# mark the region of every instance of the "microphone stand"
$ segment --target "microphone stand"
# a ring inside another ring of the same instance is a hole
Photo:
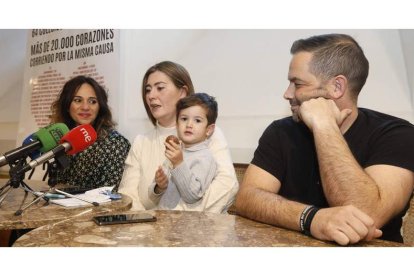
[[[48,180],[49,190],[41,194],[36,196],[39,196],[32,202],[28,205],[16,212],[16,216],[20,214],[27,208],[42,198],[49,200],[46,196],[47,193],[58,193],[66,196],[67,197],[75,198],[82,201],[89,203],[95,206],[99,206],[99,202],[90,201],[60,190],[55,187],[58,182],[58,172],[60,169],[64,169],[70,165],[70,159],[65,155],[61,155],[55,157],[53,162],[46,162],[47,166],[48,166],[45,174],[43,178],[44,181],[48,175]]]
[[[52,162],[48,167],[47,173],[49,174],[48,184],[50,187],[49,192],[54,193],[59,193],[66,196],[67,197],[75,198],[82,201],[89,203],[95,206],[99,206],[99,202],[90,201],[74,195],[60,190],[56,188],[55,187],[57,183],[57,174],[59,167],[59,165],[61,165],[60,167],[67,167],[69,164],[69,159],[67,159],[65,155],[55,158],[55,162]]]
[[[54,185],[53,186],[57,184],[57,173],[59,166],[68,166],[69,164],[68,162],[66,163],[63,162],[65,160],[69,161],[66,156],[62,156],[62,160],[62,164],[57,162],[56,160],[52,162],[46,161],[43,165],[43,169],[46,167],[44,167],[47,163],[47,169],[45,174],[42,180],[44,181],[46,178],[49,173],[48,185],[50,186],[53,181]],[[43,192],[43,193],[40,192],[36,193],[37,198],[30,203],[23,207],[17,211],[15,213],[16,216],[21,215],[25,209],[29,208],[32,205],[36,203],[41,199],[43,199],[49,202],[49,198],[45,195],[50,192],[52,188],[50,188],[47,192]],[[32,172],[29,177],[31,177],[32,174],[34,169],[33,168]],[[53,174],[51,171],[53,166]]]
[[[32,189],[23,181],[25,177],[25,173],[19,173],[23,167],[26,163],[26,158],[21,158],[10,164],[9,163],[10,167],[9,174],[10,178],[8,182],[1,188],[0,189],[0,206],[4,200],[7,196],[11,190],[11,188],[22,188],[25,192],[26,194],[30,192],[31,193],[36,197],[38,197],[37,193]],[[48,201],[48,198],[44,200]]]
[[[67,164],[62,162],[62,164],[58,163],[56,160],[52,162],[46,161],[43,165],[47,164],[47,169],[45,174],[42,180],[44,181],[46,179],[47,175],[49,175],[48,184],[51,188],[46,192],[40,193],[42,192],[40,192],[36,194],[37,198],[30,203],[18,210],[15,214],[16,216],[21,215],[24,210],[28,208],[32,205],[36,203],[41,199],[43,199],[49,202],[49,198],[45,196],[48,193],[53,192],[52,189],[51,183],[53,183],[53,188],[57,183],[57,173],[60,165],[62,168],[64,163],[67,167],[69,164],[68,162]],[[63,161],[65,159],[59,159]],[[66,160],[68,160],[67,158],[66,156]]]

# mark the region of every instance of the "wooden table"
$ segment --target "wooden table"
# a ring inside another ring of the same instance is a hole
[[[23,206],[33,201],[34,197],[31,193],[26,194],[24,190],[20,188],[12,188],[12,189],[0,206],[0,230],[23,229],[37,228],[41,226],[58,222],[64,220],[75,218],[84,215],[95,215],[114,212],[119,212],[129,210],[132,205],[132,199],[127,196],[123,196],[121,200],[100,204],[100,206],[88,206],[76,208],[67,208],[57,205],[48,203],[43,199],[31,206],[22,213],[22,215],[16,216],[15,212]],[[35,191],[46,190],[49,188],[46,182],[39,181],[30,181],[26,183]],[[0,179],[0,188],[7,182],[7,179]]]
[[[157,221],[153,222],[99,226],[94,223],[89,217],[78,218],[68,221],[45,226],[34,230],[20,237],[12,246],[36,246],[59,247],[65,246],[78,247],[85,247],[89,246],[98,247],[108,246],[113,247],[135,246],[174,247],[271,247],[318,246],[316,247],[338,246],[334,243],[323,242],[296,232],[253,221],[239,216],[201,212],[175,211],[145,211],[151,213],[157,217]],[[379,240],[368,242],[363,242],[355,246],[403,246],[402,244]]]

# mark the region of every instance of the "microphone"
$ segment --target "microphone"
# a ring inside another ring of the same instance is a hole
[[[34,142],[36,142],[36,138],[35,138],[34,134],[31,134],[25,138],[22,143],[22,146],[25,146]],[[29,156],[31,160],[35,159],[41,155],[41,154],[40,150],[34,150],[34,151],[29,153],[28,156]]]
[[[0,167],[4,165],[12,163],[19,159],[27,157],[28,155],[37,150],[44,152],[48,151],[57,146],[59,141],[65,134],[69,132],[68,128],[65,124],[61,123],[55,123],[40,129],[25,139],[26,143],[24,142],[22,146],[7,152],[4,155],[0,156]],[[31,136],[32,136],[32,141],[26,141],[27,139]]]
[[[71,155],[75,154],[84,150],[95,142],[97,138],[97,134],[92,126],[88,124],[84,125],[80,125],[74,128],[62,137],[58,146],[49,151],[44,153],[39,157],[31,161],[18,171],[17,170],[17,174],[24,173],[49,160],[56,157],[57,158],[66,152],[66,153]]]

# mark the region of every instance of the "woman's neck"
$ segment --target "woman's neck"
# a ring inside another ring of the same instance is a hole
[[[175,117],[173,119],[167,120],[159,120],[158,123],[161,127],[168,128],[174,127],[176,126],[176,122]]]

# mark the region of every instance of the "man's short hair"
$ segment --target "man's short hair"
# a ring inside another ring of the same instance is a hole
[[[178,121],[180,111],[184,109],[188,108],[192,106],[200,106],[206,110],[208,125],[214,124],[216,121],[218,114],[218,105],[214,97],[211,96],[205,93],[196,93],[179,100],[176,105],[176,115]]]
[[[321,79],[322,81],[326,81],[329,79],[338,75],[344,75],[348,80],[349,88],[355,98],[356,98],[364,85],[368,76],[369,68],[369,63],[362,49],[356,41],[351,36],[344,34],[325,34],[298,40],[293,43],[291,49],[291,54],[295,54],[299,52],[309,52],[313,54],[310,64],[310,72]]]

